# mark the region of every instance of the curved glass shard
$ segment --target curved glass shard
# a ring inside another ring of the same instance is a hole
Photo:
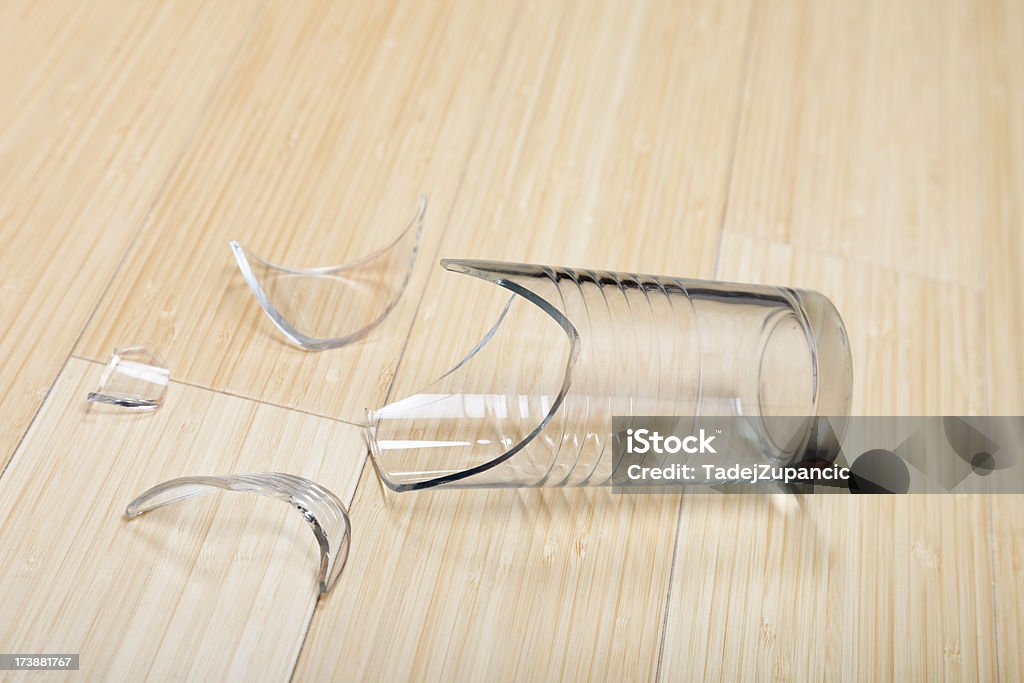
[[[96,390],[86,395],[89,401],[135,410],[154,410],[160,408],[164,401],[169,381],[169,372],[164,360],[154,347],[146,345],[117,348],[112,352]]]
[[[235,240],[230,245],[243,276],[260,305],[274,324],[290,342],[306,350],[315,351],[339,347],[364,338],[385,319],[398,302],[410,279],[417,257],[427,203],[426,196],[421,196],[416,215],[394,240],[383,247],[359,260],[340,265],[314,268],[293,268],[275,264],[258,257]]]
[[[345,506],[335,494],[313,481],[286,473],[256,473],[218,476],[195,476],[178,478],[161,483],[142,493],[128,505],[125,512],[126,518],[131,519],[157,508],[195,496],[222,490],[254,493],[286,501],[300,512],[312,529],[320,550],[319,589],[321,593],[329,592],[347,561],[350,542],[351,525]]]

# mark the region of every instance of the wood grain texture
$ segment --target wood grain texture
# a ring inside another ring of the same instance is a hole
[[[235,1],[212,3],[177,1],[164,3],[94,3],[72,6],[61,2],[7,3],[0,7],[0,41],[5,47],[0,79],[0,279],[0,386],[0,464],[5,464],[76,341],[129,242],[179,156],[259,7],[257,2]]]
[[[813,288],[828,296],[842,313],[850,341],[854,366],[853,415],[973,415],[986,413],[984,334],[984,297],[978,290],[879,266],[756,238],[729,234],[723,237],[717,277],[721,279]]]
[[[983,124],[982,175],[986,191],[983,204],[986,244],[986,350],[989,410],[993,414],[1024,415],[1024,357],[1020,352],[1024,331],[1024,184],[1024,72],[1019,68],[1024,58],[1024,2],[984,2],[978,16],[984,51],[980,73],[981,108]],[[1024,554],[1024,496],[1005,495],[992,498],[988,531],[991,535],[993,590],[995,595],[999,672],[1004,681],[1024,678]]]
[[[949,4],[931,17],[922,7],[901,6],[762,8],[757,29],[768,47],[753,46],[756,65],[763,51],[772,62],[762,70],[776,80],[759,95],[758,68],[751,73],[751,105],[745,108],[717,277],[812,286],[831,296],[844,313],[855,357],[855,412],[863,414],[974,414],[986,411],[985,320],[984,270],[975,270],[985,241],[964,226],[977,224],[981,185],[961,176],[981,167],[983,154],[972,108],[962,118],[929,111],[927,117],[883,115],[891,107],[918,107],[928,99],[974,108],[972,73],[943,67],[950,58],[976,63],[981,45],[973,21],[958,22],[956,30],[936,32],[947,44],[920,40],[899,64],[884,57],[899,47],[887,32],[906,29],[922,21],[944,22],[968,8]],[[979,525],[988,513],[982,499],[919,498],[888,502],[814,499],[793,517],[767,504],[742,519],[754,527],[735,525],[741,546],[757,547],[778,528],[784,535],[766,546],[765,580],[742,587],[747,613],[714,611],[714,596],[734,594],[746,575],[724,577],[699,587],[672,583],[679,608],[669,611],[667,641],[677,632],[684,639],[707,632],[686,622],[693,595],[709,604],[708,624],[725,638],[715,672],[728,677],[753,670],[781,677],[903,678],[924,675],[973,679],[994,677],[998,650],[1001,670],[1007,667],[996,634],[997,605],[982,574],[989,563],[990,540]],[[683,511],[678,556],[686,557],[688,518],[715,514],[729,525],[729,501],[711,501]],[[891,141],[891,153],[848,141],[877,136],[890,120],[916,129]],[[771,554],[796,535],[798,545],[808,540],[801,528],[815,529],[821,546],[772,561]],[[912,83],[904,69],[918,58],[918,49],[940,60],[935,75]],[[791,127],[785,146],[750,144],[746,135],[766,140],[775,120]],[[800,640],[822,639],[836,655],[822,659],[819,649],[794,648],[774,636],[783,633]],[[910,91],[892,102],[858,98],[903,80]],[[822,606],[818,611],[800,602],[793,611],[772,607],[774,596],[797,595]],[[935,152],[958,157],[958,164],[937,163],[919,147],[940,140]],[[666,673],[685,664],[685,653],[667,650]],[[795,248],[767,240],[739,237],[729,231],[748,231],[799,245]],[[942,194],[941,214],[919,211],[935,192]],[[772,116],[765,108],[798,107],[800,115]],[[797,29],[808,40],[776,41],[774,37]],[[871,60],[844,60],[864,49],[873,51]],[[890,643],[879,643],[878,630],[897,634]],[[887,12],[897,13],[887,24],[873,23]],[[914,171],[924,164],[935,166],[928,176]],[[901,198],[889,193],[906,181]],[[721,561],[718,546],[711,551],[712,561]],[[915,629],[913,623],[935,624],[935,628]],[[833,67],[850,80],[838,82]],[[883,50],[871,48],[881,35]],[[823,30],[824,22],[844,32]]]
[[[490,326],[494,288],[438,269],[437,256],[490,258],[818,288],[834,300],[846,320],[854,355],[856,414],[1012,414],[1024,411],[1024,275],[1024,5],[1019,0],[715,3],[710,0],[578,2],[429,0],[78,4],[44,1],[0,5],[0,327],[0,463],[15,455],[0,476],[0,650],[82,651],[83,680],[569,679],[1018,680],[1024,673],[1022,496],[836,498],[615,496],[604,490],[384,493],[364,461],[359,431],[343,422],[384,401],[396,373],[440,374]],[[271,261],[304,267],[345,262],[381,246],[407,222],[422,191],[431,197],[419,266],[399,307],[369,342],[314,355],[287,346],[246,289],[226,243],[235,238]],[[352,501],[352,556],[333,593],[315,601],[315,549],[303,520],[280,502],[222,493],[123,522],[124,503],[154,482],[187,474],[271,470],[311,476]],[[165,408],[147,416],[88,410],[84,400],[112,346],[149,341],[166,354],[174,380]]]
[[[442,248],[444,257],[486,258],[631,271],[711,276],[725,199],[728,164],[745,63],[744,47],[751,12],[746,2],[725,6],[699,1],[680,3],[608,3],[600,8],[538,3],[527,6],[511,39],[498,83]],[[655,234],[663,248],[650,248]],[[692,68],[698,54],[704,67]]]
[[[737,109],[736,89],[742,77],[744,33],[750,21],[746,7],[734,4],[621,2],[596,9],[588,5],[530,4],[520,18],[442,247],[443,254],[710,275],[717,241],[713,238],[723,207],[730,127],[721,123]],[[372,545],[318,610],[295,674],[302,681],[344,677],[431,680],[650,679],[656,675],[679,498],[615,496],[608,490],[394,493],[385,507],[376,482],[364,479],[352,511],[353,524],[365,528]],[[399,371],[431,369],[438,376],[473,345],[501,309],[489,286],[438,270],[431,278]],[[697,51],[706,55],[716,67],[704,74],[686,68]],[[655,230],[672,246],[668,250],[648,248]]]
[[[805,497],[799,502],[781,497],[705,496],[684,499],[665,636],[666,644],[663,671],[667,680],[688,677],[696,658],[700,677],[733,679],[752,675],[789,680],[832,679],[871,680],[930,678],[985,680],[996,678],[995,602],[990,583],[990,540],[987,530],[988,501],[981,496]],[[982,298],[978,290],[756,238],[727,234],[723,240],[717,276],[723,279],[795,285],[817,289],[831,297],[844,315],[854,357],[854,414],[976,414],[984,412]],[[700,529],[715,529],[710,538],[695,531]]]
[[[358,444],[359,432],[349,425],[173,383],[165,407],[153,414],[128,414],[85,402],[103,367],[72,358],[0,484],[0,599],[5,617],[0,620],[0,642],[12,652],[81,652],[81,673],[88,680],[186,679],[284,680],[289,676],[317,598],[318,552],[309,527],[299,514],[279,501],[232,493],[212,495],[154,511],[129,523],[123,518],[124,505],[149,486],[177,476],[258,471],[285,471],[315,479],[349,501],[362,463],[348,456]]]
[[[989,541],[983,522],[987,501],[979,496],[917,496],[872,498],[819,496],[801,500],[720,496],[684,499],[665,636],[664,680],[712,678],[729,680],[751,676],[787,680],[880,680],[935,679],[993,680],[996,676],[996,648],[993,600],[989,574]]]
[[[654,677],[678,504],[677,496],[617,496],[604,489],[513,491],[426,492],[421,495],[391,494],[386,500],[368,468],[351,511],[365,541],[353,558],[334,593],[319,606],[296,670],[296,680],[525,680],[648,679]]]
[[[981,209],[985,228],[986,252],[985,276],[988,382],[991,414],[1024,415],[1024,358],[1019,350],[1024,335],[1024,208],[1024,74],[1020,68],[1024,55],[1024,2],[985,2],[980,11],[980,32],[984,47],[980,84],[984,134],[980,151],[982,158],[982,176],[986,190]]]
[[[507,36],[518,12],[516,3],[427,3],[404,1],[366,3],[273,2],[252,33],[212,107],[212,111],[104,301],[80,345],[81,355],[100,360],[108,347],[124,339],[148,339],[164,351],[177,376],[188,382],[336,417],[357,420],[383,397],[437,251]],[[227,244],[234,238],[271,261],[300,267],[339,264],[361,257],[389,241],[412,217],[421,191],[431,198],[419,265],[404,297],[369,343],[359,343],[317,355],[289,346],[267,319],[243,281]]]
[[[982,285],[984,249],[979,201],[982,195],[978,93],[979,50],[989,37],[978,33],[976,3],[961,0],[840,3],[805,0],[797,2],[769,2],[759,5],[751,47],[751,71],[747,81],[725,229],[974,287]]]
[[[991,498],[991,524],[988,530],[991,536],[993,554],[992,563],[993,590],[996,603],[996,634],[999,646],[998,651],[999,675],[1004,680],[1020,679],[1024,674],[1024,650],[1021,646],[1024,641],[1024,612],[1020,609],[1024,601],[1024,524],[1020,522],[1024,505],[1024,495],[998,495]]]

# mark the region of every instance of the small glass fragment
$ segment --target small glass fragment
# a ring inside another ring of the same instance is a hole
[[[87,399],[92,402],[112,405],[133,410],[154,410],[160,408],[165,399],[169,380],[169,372],[165,361],[156,349],[148,344],[117,348],[112,352],[96,390],[87,394]]]

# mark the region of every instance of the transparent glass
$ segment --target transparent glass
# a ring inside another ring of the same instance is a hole
[[[281,473],[258,473],[218,476],[194,476],[178,478],[161,483],[142,493],[127,506],[125,516],[131,519],[150,511],[191,497],[223,490],[254,493],[286,501],[300,512],[312,529],[320,550],[319,589],[322,594],[328,592],[340,574],[347,560],[350,545],[351,525],[345,506],[334,493],[313,481],[293,475]]]
[[[88,401],[134,410],[155,410],[163,406],[169,382],[169,372],[166,362],[155,348],[150,345],[137,345],[117,348],[111,354],[96,390],[87,395]]]
[[[311,268],[295,268],[275,264],[257,256],[236,241],[231,241],[230,245],[242,275],[263,310],[288,341],[310,352],[336,348],[362,339],[372,332],[391,312],[406,289],[416,261],[427,203],[426,197],[421,196],[416,215],[394,239],[376,251],[358,260],[340,265]]]
[[[610,484],[612,470],[613,416],[751,416],[761,433],[751,440],[764,458],[784,459],[818,439],[815,416],[847,416],[852,394],[852,360],[841,315],[824,295],[809,290],[488,261],[444,260],[444,268],[508,290],[494,321],[480,327],[480,341],[435,380],[420,385],[416,367],[400,367],[392,395],[401,397],[367,414],[366,433],[372,461],[384,484],[399,491],[436,487],[585,486]],[[439,350],[455,342],[473,323],[440,327]],[[456,300],[463,309],[473,297],[454,293],[445,296],[441,305]]]

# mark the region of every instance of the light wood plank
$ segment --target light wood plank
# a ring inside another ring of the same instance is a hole
[[[993,2],[982,3],[980,29],[984,47],[981,75],[983,130],[981,149],[984,161],[982,177],[986,190],[982,207],[987,253],[985,266],[988,380],[991,414],[1024,414],[1024,358],[1020,352],[1020,344],[1024,334],[1024,208],[1024,75],[1020,67],[1024,60],[1024,5],[1020,2]]]
[[[727,176],[750,11],[746,2],[723,7],[697,0],[682,2],[611,3],[600,8],[565,5],[549,8],[531,6],[513,38],[481,138],[474,153],[441,255],[708,277],[712,274],[725,195]],[[426,299],[425,305],[445,299],[436,295]]]
[[[718,274],[719,279],[768,283],[814,289],[827,295],[836,305],[846,323],[854,364],[853,415],[973,415],[985,413],[983,294],[977,290],[873,265],[761,239],[727,233],[722,242]]]
[[[80,652],[82,672],[90,680],[121,680],[197,678],[224,680],[285,680],[289,676],[317,598],[318,552],[307,523],[282,502],[248,495],[220,494],[176,504],[127,523],[122,516],[125,505],[145,488],[175,476],[260,471],[285,471],[315,479],[349,501],[361,468],[359,432],[349,425],[172,383],[165,406],[152,414],[130,414],[86,403],[85,394],[94,387],[102,368],[97,364],[73,358],[61,376],[0,484],[0,599],[5,617],[0,620],[0,640],[10,652]]]
[[[698,2],[617,2],[602,6],[536,3],[528,4],[514,34],[441,251],[445,254],[710,276],[724,197],[732,117],[737,107],[749,15],[747,5]],[[672,496],[615,496],[606,490],[441,492],[393,494],[386,507],[375,482],[364,479],[353,507],[353,523],[365,531],[374,546],[355,562],[336,593],[318,609],[297,670],[297,679],[358,678],[448,680],[641,679],[654,678],[679,500]],[[432,275],[399,372],[443,371],[471,347],[495,317],[476,315],[498,289],[440,271]],[[714,68],[695,68],[695,55],[702,55]]]
[[[991,523],[985,531],[991,534],[993,553],[992,575],[994,592],[996,597],[996,632],[999,660],[999,675],[1002,680],[1020,680],[1024,675],[1024,614],[1021,608],[1024,603],[1024,525],[1021,521],[1024,507],[1024,495],[996,495],[991,498]]]
[[[6,463],[82,329],[122,255],[209,102],[209,97],[260,7],[255,1],[210,3],[179,0],[163,3],[85,3],[73,6],[58,2],[5,4],[0,12],[5,57],[0,72],[0,271],[0,384],[0,463]]]
[[[296,680],[372,679],[377,680],[583,680],[590,678],[637,679],[653,677],[678,503],[676,497],[614,496],[604,489],[524,491],[504,490],[394,494],[386,501],[368,469],[353,504],[353,522],[364,540],[332,595],[319,606],[296,672]]]
[[[1024,62],[1024,3],[1016,2],[983,2],[979,11],[979,29],[984,48],[980,74],[981,106],[984,136],[982,140],[984,196],[983,218],[986,229],[987,257],[985,265],[986,288],[987,377],[990,414],[1024,415],[1024,358],[1020,352],[1024,329],[1024,274],[1021,269],[1024,262],[1024,73],[1019,66]],[[1024,554],[1024,495],[993,496],[988,527],[993,547],[992,579],[995,593],[999,675],[1002,680],[1024,679]]]
[[[1014,413],[1024,405],[1022,281],[1024,198],[1024,8],[1018,0],[838,3],[613,2],[609,4],[387,0],[381,3],[247,3],[77,4],[41,0],[0,6],[0,239],[0,386],[0,462],[15,449],[137,227],[144,228],[76,350],[97,361],[123,342],[154,341],[184,381],[316,413],[353,419],[384,398],[414,318],[401,373],[435,374],[451,365],[493,320],[473,314],[497,292],[436,269],[436,255],[496,258],[809,286],[831,295],[848,321],[855,358],[856,413]],[[1023,671],[1021,496],[870,499],[815,496],[796,511],[778,498],[614,496],[605,491],[505,491],[384,495],[368,470],[355,497],[353,557],[336,590],[314,609],[314,548],[300,519],[280,503],[226,494],[122,523],[123,503],[153,482],[186,473],[279,469],[312,476],[351,496],[363,453],[356,430],[334,421],[175,383],[166,409],[142,417],[84,411],[100,367],[72,359],[0,483],[0,637],[5,649],[82,650],[86,677],[108,679],[196,677],[283,680],[297,663],[296,680],[339,678],[548,678],[1019,679]],[[235,237],[272,260],[303,266],[345,261],[382,244],[409,218],[421,190],[432,197],[421,264],[408,295],[373,343],[317,355],[286,347],[243,285],[225,244]]]
[[[125,339],[150,339],[163,350],[176,376],[195,384],[351,420],[362,419],[364,409],[379,402],[387,387],[451,209],[508,34],[519,12],[518,3],[329,2],[313,0],[301,2],[271,2],[219,94],[210,116],[100,308],[79,349],[82,355],[99,360],[111,345]],[[412,217],[421,191],[431,199],[418,269],[399,305],[369,341],[314,355],[290,346],[266,318],[245,285],[227,245],[233,237],[273,262],[299,266],[330,265],[356,259],[389,241]]]
[[[664,679],[757,677],[790,680],[914,680],[933,679],[992,680],[997,676],[993,595],[989,575],[989,543],[984,524],[987,501],[981,496],[903,496],[889,497],[815,496],[777,506],[768,499],[743,496],[685,498],[665,638]]]
[[[667,680],[694,674],[727,679],[752,676],[791,679],[911,680],[941,678],[985,680],[996,677],[995,601],[990,580],[990,539],[985,531],[988,501],[982,496],[810,497],[800,500],[720,496],[688,498],[684,501],[667,623],[665,657],[662,669]],[[816,289],[831,297],[844,316],[854,355],[854,414],[973,414],[983,412],[981,296],[976,290],[752,237],[729,235],[723,240],[719,276],[727,280],[762,281]],[[710,536],[695,532],[713,528]]]
[[[931,2],[876,0],[861,3],[804,1],[770,2],[759,5],[725,229],[835,255],[865,260],[899,270],[974,287],[984,284],[982,225],[978,204],[984,190],[979,152],[978,67],[980,45],[989,38],[978,34],[976,3],[959,0]]]

